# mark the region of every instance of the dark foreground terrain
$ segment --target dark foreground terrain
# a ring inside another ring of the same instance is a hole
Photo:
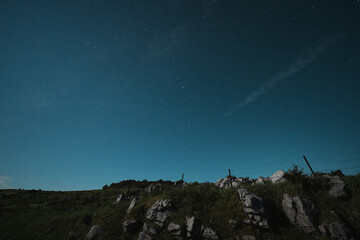
[[[340,171],[327,175],[319,174],[314,177],[307,176],[295,167],[287,172],[279,171],[269,178],[260,178],[256,180],[245,178],[226,177],[215,183],[191,183],[160,181],[154,182],[129,180],[107,186],[101,190],[61,192],[34,190],[0,190],[0,239],[148,239],[359,239],[360,225],[360,175],[350,176],[343,176]]]

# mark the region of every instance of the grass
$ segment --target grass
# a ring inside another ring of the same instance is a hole
[[[78,239],[83,239],[93,224],[103,227],[103,233],[96,239],[137,239],[139,233],[144,222],[148,222],[145,217],[147,209],[159,199],[171,199],[173,212],[169,221],[186,226],[186,216],[195,216],[204,225],[213,229],[221,239],[233,239],[237,236],[254,235],[259,239],[316,239],[313,237],[290,225],[283,213],[281,203],[284,193],[294,196],[299,196],[313,201],[318,209],[318,215],[315,221],[316,225],[325,222],[329,223],[341,219],[355,232],[360,232],[360,175],[341,177],[349,187],[351,194],[348,198],[340,199],[330,197],[325,186],[328,179],[320,175],[316,177],[309,177],[303,174],[301,170],[294,167],[286,173],[287,182],[279,184],[266,183],[253,185],[247,184],[240,185],[264,199],[270,209],[272,230],[265,230],[244,224],[243,221],[246,217],[236,188],[220,189],[212,184],[195,184],[184,187],[174,187],[171,182],[161,181],[163,188],[149,194],[139,190],[148,186],[152,182],[142,181],[125,181],[105,187],[101,190],[89,191],[57,192],[49,191],[1,190],[0,211],[0,239],[67,239],[70,235]],[[139,228],[133,233],[124,233],[122,229],[122,222],[129,219],[137,219]],[[165,228],[159,232],[156,239],[174,239]],[[126,210],[134,196],[139,199],[135,207],[127,215]],[[120,194],[127,194],[128,198],[119,202],[119,204],[113,204]],[[90,215],[91,219],[87,225],[82,219],[85,215]],[[327,239],[325,236],[317,239]]]

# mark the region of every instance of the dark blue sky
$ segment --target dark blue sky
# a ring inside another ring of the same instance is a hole
[[[305,153],[315,170],[341,169],[349,175],[360,171],[360,81],[360,2],[355,0],[339,1],[218,1],[214,0],[194,1],[53,1],[0,1],[0,188],[52,189],[57,190],[92,189],[125,179],[150,180],[165,179],[178,180],[183,172],[187,181],[214,181],[226,175],[228,167],[238,176],[267,176],[279,169],[288,169],[294,163],[305,167],[301,156]]]

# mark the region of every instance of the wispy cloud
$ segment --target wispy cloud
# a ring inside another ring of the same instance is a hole
[[[12,187],[6,183],[12,180],[10,177],[4,176],[0,176],[0,189],[11,189]]]
[[[235,105],[227,112],[221,116],[222,118],[227,117],[233,115],[237,111],[245,106],[246,106],[257,100],[258,97],[264,94],[273,88],[274,86],[290,77],[303,69],[307,66],[311,64],[318,56],[328,48],[328,46],[336,42],[342,36],[333,36],[328,38],[310,50],[310,52],[305,55],[300,57],[295,61],[285,70],[275,75],[269,79],[259,88],[250,93],[243,101]]]

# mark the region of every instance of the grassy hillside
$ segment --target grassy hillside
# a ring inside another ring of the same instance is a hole
[[[332,239],[321,235],[307,234],[289,223],[282,210],[281,205],[282,198],[284,193],[294,196],[300,196],[314,201],[319,211],[315,221],[316,227],[323,222],[331,222],[339,219],[344,222],[355,234],[360,232],[360,175],[340,177],[346,182],[350,193],[348,197],[342,199],[330,197],[324,184],[328,180],[321,176],[314,178],[307,177],[297,170],[288,172],[286,176],[288,181],[278,184],[267,183],[263,184],[244,184],[240,185],[264,200],[271,210],[272,229],[268,230],[245,224],[243,220],[246,216],[243,205],[239,198],[237,188],[221,189],[213,184],[208,183],[174,187],[172,182],[159,181],[162,187],[149,193],[142,190],[152,182],[124,181],[104,188],[104,190],[60,192],[33,190],[0,190],[0,239],[84,239],[90,228],[95,224],[103,227],[103,232],[94,239],[137,239],[144,223],[147,209],[159,199],[171,199],[173,212],[169,221],[183,225],[187,216],[196,216],[202,224],[212,228],[216,232],[220,239],[233,239],[237,236],[252,235],[259,239]],[[122,224],[127,219],[134,219],[138,221],[138,227],[133,233],[123,233]],[[165,228],[157,235],[156,239],[175,239]],[[126,210],[134,197],[138,197],[138,202],[127,215]],[[126,199],[114,204],[120,194],[126,195]]]

